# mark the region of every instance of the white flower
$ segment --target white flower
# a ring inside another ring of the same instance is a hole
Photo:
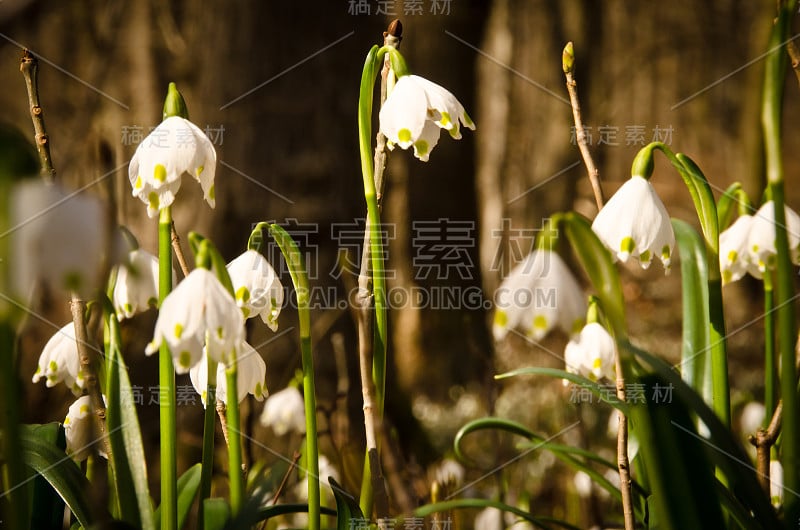
[[[76,342],[74,324],[70,323],[63,327],[52,336],[46,344],[39,359],[37,369],[32,378],[33,383],[37,383],[42,377],[46,378],[46,386],[50,388],[63,381],[66,386],[71,389],[74,395],[80,395],[84,384],[84,375],[82,371]]]
[[[765,405],[755,401],[751,401],[743,407],[740,416],[740,430],[743,435],[749,435],[755,433],[758,429],[762,427],[766,413]]]
[[[724,284],[739,280],[748,272],[757,273],[757,268],[750,262],[749,246],[748,239],[754,219],[751,215],[742,215],[728,228],[719,235],[719,254],[722,279]]]
[[[91,401],[89,396],[81,396],[69,407],[67,415],[63,423],[66,441],[66,452],[75,460],[80,462],[86,459],[92,453],[93,437],[93,416],[91,408]],[[107,458],[105,452],[100,449],[98,451],[100,455]]]
[[[208,355],[218,362],[226,363],[229,359],[229,355],[244,342],[244,319],[233,298],[221,284],[213,273],[203,268],[197,268],[190,273],[162,302],[155,328],[153,341],[147,346],[146,351],[148,355],[156,352],[163,341],[168,344],[174,361],[176,373],[185,373],[202,359],[204,342],[206,346]]]
[[[538,249],[532,252],[504,279],[496,293],[496,305],[493,328],[494,339],[500,341],[510,330],[520,326],[535,340],[540,340],[556,325],[569,334],[577,333],[583,324],[586,311],[585,295],[565,263],[556,252]]]
[[[493,507],[487,507],[477,514],[475,518],[473,527],[477,529],[486,530],[503,530],[504,526],[503,515],[502,511]]]
[[[265,403],[260,420],[264,426],[271,427],[276,435],[281,436],[292,430],[299,433],[305,433],[305,412],[303,399],[298,389],[294,386],[290,386],[268,397]]]
[[[281,309],[284,298],[283,288],[273,268],[261,254],[254,250],[247,250],[227,265],[227,269],[233,285],[236,300],[246,319],[260,315],[263,321],[275,332],[278,327],[277,319]]]
[[[750,262],[756,266],[747,270],[759,279],[766,270],[774,268],[777,253],[775,243],[775,219],[774,202],[770,200],[763,205],[754,215],[748,236],[748,244],[750,256]],[[786,230],[791,261],[795,264],[800,263],[800,216],[789,208],[785,207]]]
[[[144,311],[149,307],[156,307],[158,299],[159,279],[159,263],[157,257],[141,249],[137,249],[130,251],[127,264],[117,267],[117,273],[116,282],[113,294],[113,304],[119,319],[131,318],[136,312]],[[173,285],[177,283],[177,277],[173,269],[172,276]]]
[[[318,458],[318,471],[319,469],[318,479],[322,487],[322,491],[327,492],[328,498],[333,498],[333,492],[328,479],[332,476],[338,483],[341,479],[338,471],[326,456],[320,454]],[[307,502],[308,496],[308,473],[305,478],[295,486],[295,492],[298,498],[303,502]]]
[[[432,479],[442,485],[458,486],[463,483],[465,475],[465,469],[461,464],[451,458],[445,458],[437,465],[432,470]]]
[[[116,239],[112,241],[115,245],[108,250],[108,224],[102,204],[90,196],[75,193],[69,194],[56,185],[47,184],[39,180],[26,180],[15,185],[8,200],[11,224],[8,233],[12,240],[9,247],[12,283],[17,295],[28,298],[37,280],[43,280],[52,288],[78,291],[82,294],[88,294],[99,285],[104,258],[115,261],[117,257]]]
[[[573,483],[578,494],[581,498],[585,499],[590,497],[592,489],[593,482],[591,478],[588,474],[583,471],[578,471],[573,478]]]
[[[266,364],[257,351],[246,341],[237,349],[237,387],[238,401],[242,402],[249,392],[259,401],[263,400],[266,394],[265,380],[266,374]],[[202,359],[190,369],[189,373],[192,384],[201,397],[204,407],[207,403],[208,367],[207,356],[204,354]],[[227,382],[224,364],[218,364],[216,378],[216,398],[227,404]]]
[[[380,110],[380,130],[387,138],[390,149],[396,144],[405,149],[413,145],[415,157],[427,162],[430,152],[438,142],[440,128],[446,129],[454,139],[461,139],[459,122],[473,131],[476,127],[458,100],[448,91],[442,87],[421,77],[407,74],[399,79]]]
[[[620,261],[625,262],[632,256],[639,261],[643,268],[648,268],[654,256],[660,257],[665,269],[669,269],[672,251],[675,244],[675,238],[669,215],[650,182],[641,176],[633,176],[623,184],[600,211],[592,224],[592,228],[600,239]]]
[[[773,505],[780,506],[783,502],[784,495],[783,492],[783,468],[781,462],[774,460],[770,460],[769,470],[770,472],[770,497]]]
[[[187,173],[200,182],[206,202],[213,208],[215,204],[214,178],[216,167],[216,153],[211,142],[201,129],[188,120],[177,116],[172,116],[163,121],[140,143],[129,165],[129,177],[132,187],[132,194],[148,205],[148,216],[152,218],[161,209],[171,205],[180,187],[183,174]]]
[[[615,356],[616,346],[613,338],[603,326],[595,322],[586,325],[581,331],[578,337],[573,337],[566,346],[564,356],[567,371],[583,376],[595,381],[604,377],[612,381],[616,379],[615,370]]]

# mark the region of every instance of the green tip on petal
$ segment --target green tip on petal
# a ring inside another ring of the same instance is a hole
[[[209,199],[214,200],[215,200],[215,186],[213,185],[209,188],[208,195]]]
[[[179,355],[178,360],[179,365],[184,368],[190,368],[191,364],[191,356],[190,352],[186,351],[182,351]]]
[[[52,359],[48,365],[48,368],[50,372],[57,372],[58,370],[58,366],[56,361],[53,360]]]
[[[448,129],[452,127],[452,122],[448,112],[441,112],[441,118],[438,123],[437,123],[440,127]]]
[[[398,138],[399,142],[404,143],[410,142],[411,140],[411,132],[408,128],[403,128],[398,131]]]
[[[726,269],[722,271],[722,283],[725,284],[730,283],[732,279],[732,275],[733,276],[731,271]]]
[[[536,315],[533,320],[533,328],[539,330],[547,330],[548,324],[546,317],[542,315]]]
[[[250,293],[248,287],[242,286],[237,290],[235,294],[236,300],[245,303],[250,299]]]
[[[134,187],[135,190],[141,189],[143,186],[143,181],[141,175],[138,175],[135,182]]]
[[[662,248],[661,253],[662,260],[663,259],[667,259],[671,257],[671,251],[670,246],[666,245]]]
[[[428,142],[423,140],[419,140],[413,144],[417,152],[420,157],[424,157],[428,153],[429,149]]]
[[[631,254],[635,247],[635,243],[632,237],[628,236],[623,238],[620,244],[620,251],[629,254]]]
[[[156,164],[154,170],[154,174],[153,176],[156,181],[162,183],[166,181],[167,174],[165,166],[161,164]]]
[[[183,326],[179,323],[178,322],[175,326],[174,331],[175,337],[180,340],[183,330]]]
[[[496,310],[494,316],[494,325],[505,328],[508,322],[508,317],[505,311],[500,310]]]
[[[157,193],[155,191],[151,191],[148,196],[149,208],[153,210],[160,210],[160,200]]]
[[[644,263],[650,262],[652,258],[650,250],[646,250],[639,255],[639,260]]]

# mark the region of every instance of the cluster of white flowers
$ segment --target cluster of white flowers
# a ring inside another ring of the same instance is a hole
[[[768,269],[774,268],[776,255],[775,234],[775,210],[773,201],[768,201],[753,215],[742,215],[727,229],[720,234],[720,266],[723,283],[730,283],[738,280],[748,273],[757,278],[761,278]],[[785,206],[786,229],[789,245],[791,261],[795,264],[800,264],[800,215]]]

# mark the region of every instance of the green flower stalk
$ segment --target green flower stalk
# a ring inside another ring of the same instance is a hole
[[[794,302],[794,282],[786,229],[784,178],[781,139],[781,112],[787,57],[784,47],[789,38],[791,21],[796,11],[796,1],[789,0],[779,3],[777,18],[771,32],[765,64],[764,83],[761,118],[764,138],[768,193],[774,202],[775,220],[775,241],[777,256],[777,268],[774,303],[777,308],[778,344],[780,360],[780,393],[783,408],[781,434],[781,459],[784,475],[784,486],[787,491],[796,491],[800,485],[800,422],[798,400],[796,358],[795,350],[797,338]],[[784,505],[784,519],[793,525],[800,515],[800,498],[787,494]]]
[[[320,530],[320,493],[319,456],[317,434],[315,386],[309,302],[309,289],[308,278],[302,256],[296,244],[289,234],[276,223],[269,225],[270,233],[280,248],[289,269],[296,292],[300,335],[303,377],[303,386],[306,427],[306,469],[308,477],[308,530]]]

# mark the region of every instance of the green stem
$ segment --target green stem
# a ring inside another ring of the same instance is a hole
[[[269,226],[271,234],[279,246],[288,266],[296,292],[301,350],[306,428],[306,458],[308,485],[308,501],[309,513],[308,526],[309,530],[320,530],[320,486],[316,412],[315,386],[310,314],[308,278],[302,256],[296,244],[288,233],[275,223]]]
[[[775,361],[775,346],[774,341],[775,337],[774,294],[772,282],[771,271],[764,271],[763,279],[764,297],[764,342],[765,365],[764,369],[765,375],[765,395],[764,399],[765,413],[763,425],[765,429],[769,426],[777,404],[776,399],[775,385],[777,372]]]
[[[797,373],[795,351],[797,336],[793,298],[794,284],[786,231],[784,180],[781,139],[781,115],[787,56],[784,46],[789,36],[791,20],[796,10],[796,1],[779,2],[777,18],[771,32],[765,64],[764,83],[761,120],[763,129],[768,190],[774,202],[775,222],[775,238],[777,258],[777,275],[775,287],[775,301],[778,330],[777,338],[780,358],[780,393],[783,408],[781,440],[781,453],[784,476],[784,487],[786,491],[796,491],[800,485],[800,422],[798,416]],[[785,522],[796,522],[800,514],[800,499],[793,495],[786,495],[784,502]]]
[[[160,466],[161,484],[161,529],[166,530],[177,530],[177,460],[176,427],[175,375],[172,357],[167,343],[163,340],[159,352],[159,395],[161,444],[160,448],[161,462]],[[160,211],[158,230],[159,254],[159,304],[163,301],[172,289],[172,265],[171,227],[172,223],[171,208],[167,207]]]
[[[202,447],[201,479],[199,492],[200,498],[199,505],[200,515],[198,518],[198,527],[203,530],[204,518],[203,510],[204,500],[210,497],[213,472],[214,440],[215,430],[216,378],[218,363],[209,358],[207,361],[207,367],[208,371],[204,418],[203,440]]]
[[[226,417],[228,425],[229,441],[228,451],[229,455],[229,474],[231,511],[234,516],[239,512],[242,506],[244,494],[244,485],[242,471],[242,452],[240,423],[240,416],[237,387],[238,367],[236,351],[231,354],[231,361],[225,370],[227,387],[226,394]]]
[[[681,153],[676,154],[667,146],[661,142],[654,142],[641,149],[633,163],[632,174],[649,178],[653,171],[654,166],[652,153],[656,150],[662,151],[682,177],[692,198],[705,240],[709,298],[709,332],[712,381],[712,394],[713,408],[724,424],[730,426],[730,393],[727,360],[727,348],[719,263],[719,223],[716,204],[708,182],[702,172],[690,158]]]

